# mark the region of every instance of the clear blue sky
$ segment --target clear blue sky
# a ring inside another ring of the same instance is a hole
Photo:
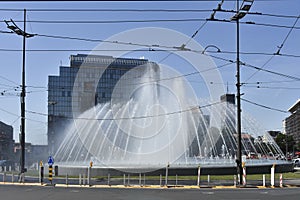
[[[27,9],[27,20],[32,22],[27,23],[27,32],[41,34],[105,40],[113,35],[133,28],[154,27],[168,28],[189,36],[193,35],[197,29],[203,25],[205,21],[129,23],[85,23],[77,24],[39,23],[33,21],[76,21],[139,20],[162,19],[205,19],[210,17],[212,11],[204,12],[88,12],[68,12],[30,11],[30,9],[64,9],[188,9],[210,10],[215,9],[220,1],[164,2],[148,2],[0,2],[0,9]],[[272,56],[259,54],[241,54],[241,61],[248,64],[268,70],[300,78],[300,19],[288,36],[290,30],[297,18],[289,17],[285,18],[265,15],[248,15],[240,21],[245,22],[249,21],[264,25],[240,24],[240,51],[244,53],[257,53],[272,54],[277,52],[279,46],[283,43],[280,53],[296,56],[274,56],[269,63],[265,64]],[[39,52],[27,51],[26,64],[26,82],[27,86],[26,110],[34,111],[40,113],[47,113],[47,81],[49,75],[58,75],[59,65],[69,66],[69,58],[70,54],[87,53],[78,50],[84,49],[91,50],[99,43],[61,39],[54,39],[37,36],[27,40],[27,50],[49,49],[58,50],[64,50],[69,49],[74,51],[45,51]],[[0,98],[0,120],[14,126],[14,139],[18,141],[20,121],[20,108],[19,91],[17,87],[21,82],[22,51],[8,51],[9,50],[22,50],[22,38],[14,34],[0,33],[0,57],[1,63],[0,90],[3,94]],[[241,81],[247,83],[242,88],[243,97],[256,103],[282,110],[286,110],[300,98],[300,81],[261,71],[252,76],[256,70],[249,67],[241,66]],[[201,46],[215,45],[221,49],[223,53],[210,53],[229,60],[236,60],[236,54],[223,52],[236,52],[236,27],[234,23],[214,22],[208,21],[194,38]],[[265,130],[281,130],[283,121],[289,114],[270,110],[250,104],[242,101],[242,109],[258,121]],[[299,0],[271,1],[257,1],[253,4],[251,11],[266,14],[271,14],[289,16],[300,16],[300,4]],[[35,144],[47,144],[47,117],[26,112],[26,141]],[[228,83],[229,93],[235,93],[235,63],[219,69],[224,83]],[[0,31],[8,31],[3,20],[23,21],[23,11],[8,11],[0,10]],[[161,53],[141,52],[132,56],[143,56],[153,61],[158,62],[167,54]],[[225,0],[222,8],[228,10],[235,10],[235,1]],[[215,18],[219,19],[229,19],[232,13],[216,13]],[[176,68],[183,74],[190,73],[192,69],[184,66],[183,60],[180,68]],[[162,62],[172,67],[176,59],[171,56]],[[194,77],[189,77],[196,89],[197,84],[201,85],[201,79]],[[217,66],[227,63],[218,59],[213,59]],[[199,97],[203,97],[199,89],[197,93]],[[23,27],[22,22],[17,22],[18,26]],[[181,46],[174,40],[174,46]],[[259,89],[256,82],[262,82]],[[267,26],[271,24],[285,27]],[[102,54],[109,55],[109,51]]]

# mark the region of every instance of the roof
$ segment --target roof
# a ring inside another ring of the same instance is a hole
[[[298,109],[296,108],[300,107],[300,99],[298,99],[295,104],[291,106],[288,110],[289,112],[293,113]]]

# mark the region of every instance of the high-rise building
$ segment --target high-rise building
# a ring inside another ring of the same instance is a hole
[[[13,146],[14,142],[13,137],[13,127],[4,123],[0,121],[0,160],[13,160]]]
[[[225,144],[220,144],[218,141],[216,145],[217,146],[217,150],[220,151],[221,145],[225,145],[226,149],[228,149],[229,152],[228,152],[231,156],[235,155],[235,154],[234,150],[237,149],[235,138],[236,130],[236,124],[235,95],[233,94],[225,94],[220,97],[220,101],[223,103],[223,107],[221,127],[222,140],[223,140]]]
[[[298,101],[287,110],[292,114],[284,120],[285,124],[285,131],[284,131],[288,136],[292,136],[298,147],[300,146],[300,99],[298,99]]]
[[[122,76],[129,71],[139,77],[144,73],[143,67],[137,67],[150,64],[154,65],[156,64],[145,59],[115,58],[110,56],[92,55],[79,54],[70,56],[70,66],[60,66],[59,72],[59,76],[48,76],[48,143],[50,154],[54,154],[56,150],[59,146],[62,140],[61,135],[69,121],[73,118],[79,115],[90,108],[100,103],[104,103],[109,102],[112,98],[112,94],[114,94],[114,98],[122,97],[125,90],[120,89],[120,87],[115,87]]]

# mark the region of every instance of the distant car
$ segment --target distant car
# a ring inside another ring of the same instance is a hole
[[[293,164],[294,162],[295,167],[300,167],[300,158],[295,158],[297,159],[293,159]]]
[[[247,157],[249,159],[258,159],[259,158],[257,154],[253,152],[250,152]]]
[[[0,160],[0,166],[5,166],[6,162],[8,161],[6,160]]]

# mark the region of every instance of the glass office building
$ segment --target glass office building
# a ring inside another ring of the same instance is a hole
[[[145,59],[115,58],[110,56],[92,55],[79,54],[70,56],[70,66],[60,66],[59,75],[57,76],[48,76],[48,137],[49,153],[53,154],[59,146],[62,139],[60,136],[63,131],[70,120],[92,107],[100,103],[110,102],[113,93],[115,98],[122,98],[124,90],[121,88],[116,89],[115,85],[126,72],[130,71],[138,77],[144,73],[143,67],[137,67],[152,64],[150,65],[156,64]]]

